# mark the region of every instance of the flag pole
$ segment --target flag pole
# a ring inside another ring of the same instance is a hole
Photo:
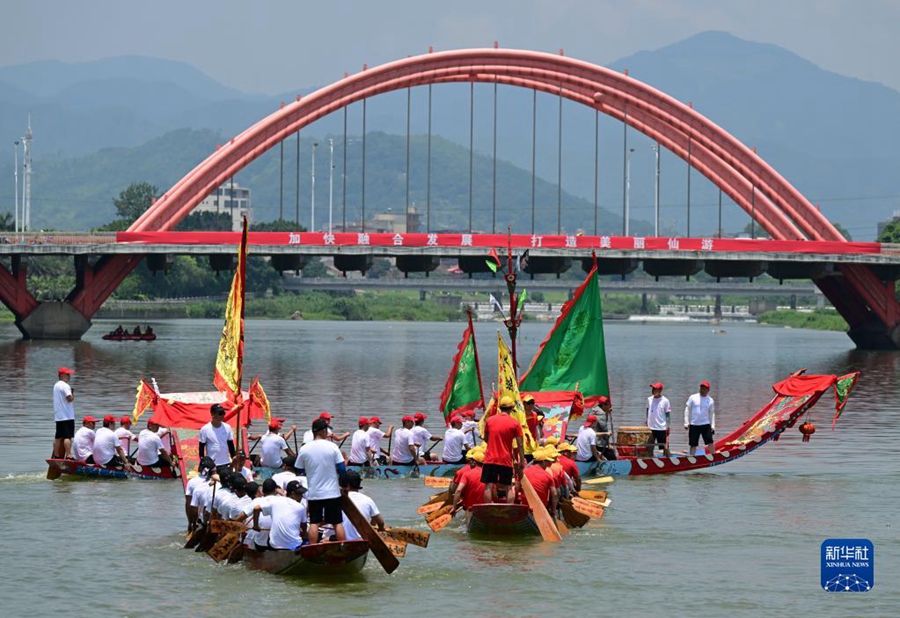
[[[517,373],[517,331],[521,318],[517,314],[517,308],[518,300],[516,294],[516,284],[517,274],[513,266],[513,260],[511,244],[511,227],[508,227],[507,250],[507,271],[504,277],[507,285],[508,292],[510,299],[510,309],[509,318],[503,321],[507,328],[511,342],[511,353],[514,373]]]
[[[248,224],[246,215],[243,216],[242,234],[238,267],[239,271],[239,279],[241,283],[240,297],[240,344],[239,348],[242,352],[242,347],[244,336],[244,325],[246,282],[246,264]],[[243,406],[242,393],[242,357],[238,364],[237,379],[237,391],[234,398],[241,401],[238,403],[237,420],[237,451],[239,455],[243,453],[244,445],[242,436],[241,417],[241,410]],[[242,465],[238,456],[238,466]],[[241,470],[235,470],[236,473]]]

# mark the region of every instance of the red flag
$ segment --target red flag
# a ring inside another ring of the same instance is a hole
[[[136,423],[140,417],[147,409],[152,407],[157,402],[157,397],[153,388],[142,378],[137,388],[134,408],[132,414],[133,421]]]

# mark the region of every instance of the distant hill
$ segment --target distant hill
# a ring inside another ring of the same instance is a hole
[[[641,52],[611,64],[683,101],[693,101],[694,107],[750,145],[814,202],[820,202],[824,213],[849,228],[855,239],[873,239],[876,223],[900,208],[900,176],[894,153],[900,132],[900,93],[885,86],[831,73],[778,46],[748,42],[723,32],[706,32],[657,50]],[[57,193],[59,180],[44,173],[68,157],[95,153],[102,159],[101,149],[138,146],[182,128],[210,129],[208,142],[223,141],[295,97],[293,92],[274,97],[250,95],[225,87],[185,63],[150,58],[126,57],[77,64],[46,62],[0,68],[0,133],[13,139],[23,133],[28,112],[33,113],[35,130],[35,196],[42,190]],[[563,107],[563,190],[593,203],[594,186],[594,112],[566,101]],[[507,87],[499,88],[498,157],[530,174],[525,183],[530,189],[531,151],[531,93]],[[622,124],[600,117],[599,199],[612,212],[621,212],[623,197]],[[469,136],[469,86],[464,84],[434,86],[433,132],[467,149]],[[664,229],[684,234],[687,171],[685,163],[665,151],[662,156],[661,215]],[[631,202],[633,217],[649,221],[653,215],[653,156],[649,139],[629,130],[629,146],[633,148]],[[557,97],[538,95],[537,175],[555,184],[558,152]],[[368,131],[405,134],[406,93],[390,93],[368,101]],[[711,233],[715,227],[718,191],[695,171],[691,178],[692,234]],[[480,153],[492,152],[492,85],[475,86],[475,148]],[[342,132],[341,112],[310,126],[303,135],[321,137]],[[425,132],[425,88],[413,89],[413,134]],[[749,218],[725,198],[725,229],[740,230]],[[359,136],[361,129],[359,104],[348,111],[350,135]],[[12,189],[5,182],[0,190],[0,210],[11,209]],[[11,161],[0,157],[0,177],[11,177]],[[159,171],[160,177],[180,176],[191,168]],[[489,160],[477,159],[480,173],[491,166]],[[81,170],[96,159],[78,158]],[[262,198],[270,188],[251,187]],[[295,92],[308,92],[312,88],[298,84]],[[197,149],[208,153],[207,142]]]

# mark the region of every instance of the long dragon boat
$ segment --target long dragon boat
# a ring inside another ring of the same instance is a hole
[[[303,546],[296,551],[284,550],[271,550],[262,552],[246,549],[243,554],[243,561],[251,569],[264,571],[274,574],[293,577],[314,576],[331,577],[337,575],[351,575],[360,572],[366,563],[369,547],[369,542],[362,540],[355,541],[329,542]]]
[[[150,480],[173,480],[181,477],[181,470],[177,467],[162,466],[158,467],[145,466],[135,463],[129,468],[122,466],[106,466],[77,461],[76,460],[51,458],[46,460],[48,465],[62,474],[68,475],[99,478],[125,479],[132,478]],[[176,445],[178,439],[175,435]]]
[[[495,503],[476,504],[471,508],[467,524],[467,529],[470,534],[489,536],[539,536],[540,532],[528,506],[521,504]]]

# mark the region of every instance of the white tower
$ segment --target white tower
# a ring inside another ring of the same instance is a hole
[[[32,169],[32,153],[31,142],[33,136],[29,114],[27,131],[22,139],[24,147],[23,164],[24,179],[23,186],[23,231],[30,231],[30,213],[31,191]]]

